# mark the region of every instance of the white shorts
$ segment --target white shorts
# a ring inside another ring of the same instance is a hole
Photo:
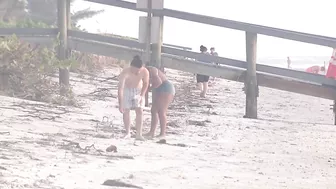
[[[124,109],[134,110],[136,108],[144,108],[145,106],[145,101],[144,97],[142,97],[142,101],[140,104],[141,93],[141,89],[135,88],[124,88],[123,95],[123,105]]]

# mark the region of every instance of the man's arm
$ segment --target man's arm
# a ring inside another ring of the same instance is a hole
[[[144,70],[142,79],[143,83],[141,91],[141,95],[140,93],[141,96],[145,96],[146,93],[149,85],[149,72],[145,67]]]
[[[119,106],[121,106],[123,101],[123,93],[125,82],[126,75],[124,69],[119,76],[118,89],[118,100]]]

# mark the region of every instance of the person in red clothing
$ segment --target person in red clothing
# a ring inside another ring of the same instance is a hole
[[[308,68],[307,67],[306,72],[311,73],[318,74],[320,71],[321,67],[319,66],[312,66]]]
[[[328,69],[326,75],[327,79],[328,78],[336,79],[336,47],[334,50],[333,48],[333,52],[329,63]]]

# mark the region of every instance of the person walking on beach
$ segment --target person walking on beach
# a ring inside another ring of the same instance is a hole
[[[214,47],[211,47],[210,50],[210,54],[213,56],[218,56],[218,53],[216,52]],[[211,77],[213,78],[209,81],[209,87],[211,85],[210,81],[213,82],[215,82],[215,77]],[[219,65],[219,63],[214,63],[217,65]]]
[[[145,94],[147,90],[149,83],[149,73],[147,69],[143,66],[143,62],[139,56],[135,56],[131,62],[130,67],[124,68],[119,77],[118,92],[119,111],[123,114],[123,120],[126,131],[125,138],[130,138],[130,122],[131,124],[130,115],[130,110],[135,110],[136,114],[136,140],[144,140],[142,134],[143,114],[143,110],[145,103]]]
[[[211,47],[210,50],[210,54],[214,56],[218,56],[218,53],[216,52],[214,47]]]
[[[146,134],[145,137],[150,139],[154,138],[155,133],[158,122],[159,120],[160,124],[160,128],[161,128],[159,137],[160,139],[164,139],[166,135],[167,117],[168,106],[171,104],[175,95],[175,89],[173,84],[168,80],[163,72],[154,67],[147,67],[149,71],[150,75],[150,79],[152,91],[153,99],[151,111],[151,127],[149,133]]]
[[[207,93],[208,88],[208,84],[209,80],[210,77],[205,75],[197,74],[196,76],[196,80],[198,88],[201,90],[200,96],[203,97],[205,97]],[[205,46],[201,45],[200,48],[200,52],[203,54],[210,54],[208,53],[207,52],[207,48]],[[207,63],[209,61],[207,60],[203,60],[203,58],[199,59],[200,63],[201,62]]]
[[[319,72],[320,72],[322,68],[320,66],[316,65],[314,66],[312,66],[306,69],[306,72],[310,73],[319,74]]]
[[[291,62],[290,57],[287,57],[287,68],[289,69],[293,68],[291,66]]]

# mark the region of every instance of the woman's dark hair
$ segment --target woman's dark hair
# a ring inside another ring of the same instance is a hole
[[[205,46],[201,45],[200,48],[201,53],[202,52],[206,52],[207,50],[207,48]]]
[[[137,55],[133,57],[133,60],[132,60],[130,65],[137,68],[141,68],[143,65],[143,63],[139,55]]]

